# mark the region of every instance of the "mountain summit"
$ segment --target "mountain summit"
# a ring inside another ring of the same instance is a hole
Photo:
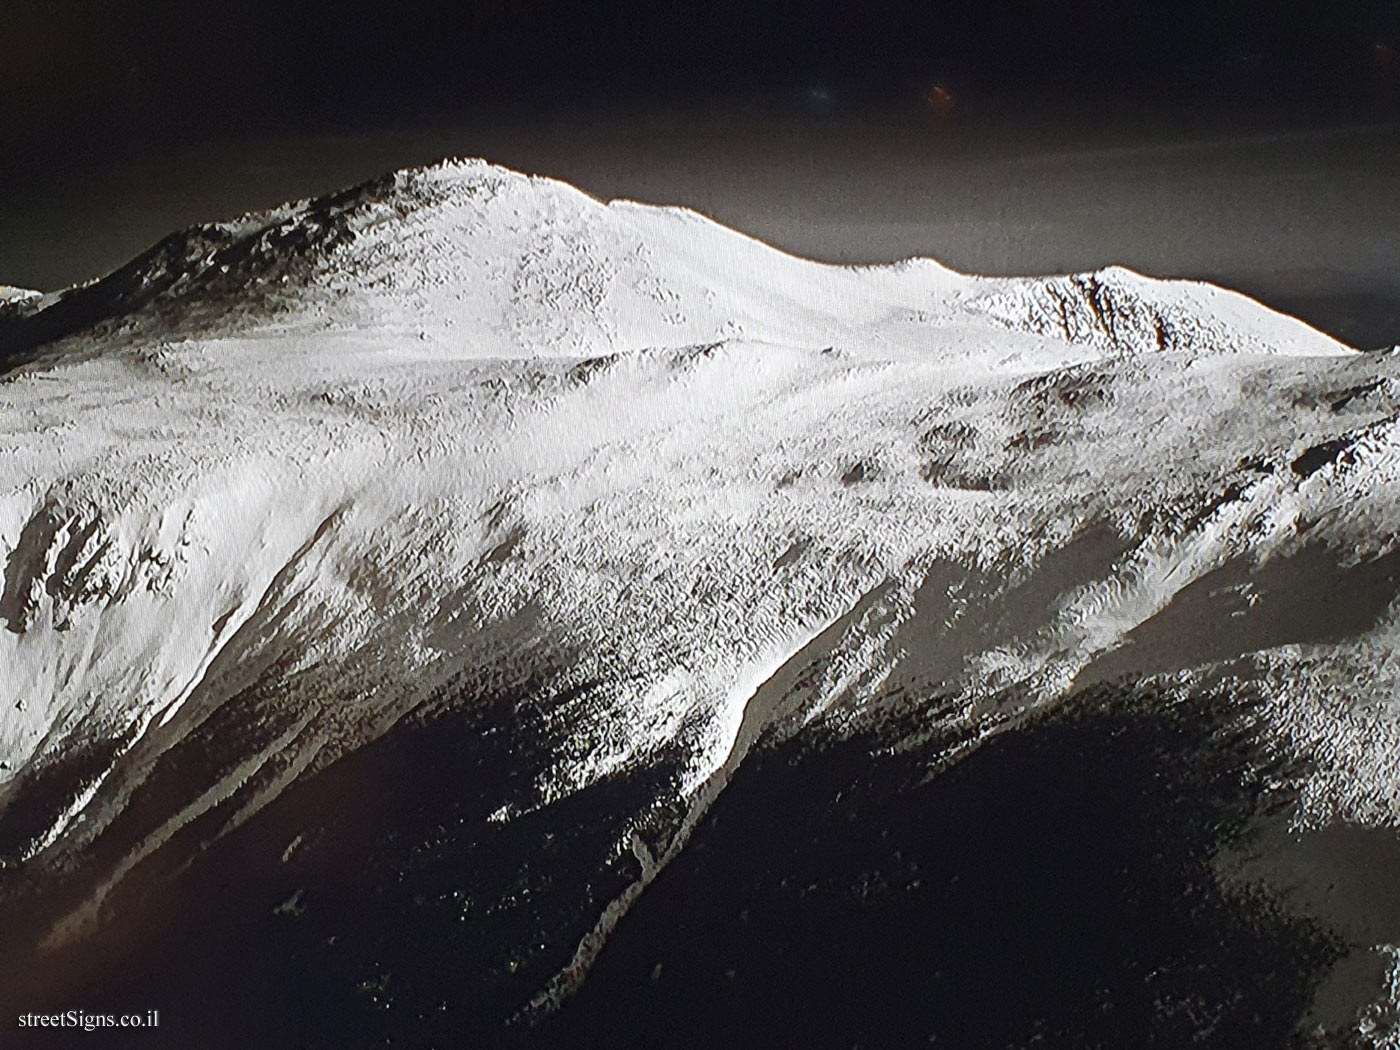
[[[795,259],[686,210],[595,199],[560,181],[527,176],[478,161],[451,161],[382,177],[341,193],[184,230],[99,281],[71,290],[0,334],[12,357],[59,337],[89,329],[200,334],[258,329],[359,330],[414,335],[450,343],[455,353],[476,357],[566,356],[715,341],[735,336],[797,345],[819,328],[828,340],[880,348],[927,347],[929,329],[977,328],[1037,336],[1126,353],[1156,350],[1326,352],[1327,338],[1238,295],[1191,282],[1157,282],[1121,268],[1045,281],[964,277],[925,259],[892,267],[835,267]]]
[[[769,1045],[780,1018],[805,1046],[1034,1043],[1266,1045],[1383,1045],[1395,1028],[1393,892],[1373,882],[1397,857],[1400,465],[1400,363],[1357,352],[1232,292],[1126,272],[1020,279],[963,276],[927,260],[858,269],[803,262],[687,211],[596,200],[568,186],[475,162],[451,162],[172,237],[102,280],[0,314],[10,367],[0,382],[0,890],[10,1006],[154,1004],[167,1022],[141,1045],[603,1045],[617,1032],[648,1032],[665,1045]]]

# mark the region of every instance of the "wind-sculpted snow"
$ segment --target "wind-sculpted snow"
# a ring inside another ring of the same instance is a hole
[[[502,835],[626,784],[577,844],[557,942],[499,943],[498,969],[475,973],[515,1031],[568,1002],[631,907],[678,857],[755,748],[877,734],[890,753],[927,753],[938,771],[1095,690],[1121,687],[1125,704],[1205,703],[1231,727],[1236,696],[1260,790],[1289,800],[1268,827],[1397,826],[1396,529],[1400,522],[1400,367],[1392,356],[1362,355],[1229,291],[1128,273],[1022,280],[969,278],[923,260],[886,268],[829,268],[781,254],[689,212],[597,201],[566,186],[473,162],[399,173],[332,197],[179,233],[117,272],[0,326],[14,357],[0,389],[0,848],[15,945],[67,959],[245,828],[274,869],[317,847],[312,828],[272,843],[300,799],[388,742],[450,724],[476,747],[509,756],[509,776],[460,782],[471,836]],[[1400,928],[1350,924],[1297,888],[1309,876],[1282,850],[1221,862],[1221,878],[1258,887],[1344,939],[1353,957],[1400,941]],[[1335,979],[1332,1036],[1384,1012],[1383,989]],[[488,902],[487,914],[515,915],[530,895],[517,887]],[[317,899],[297,891],[276,914],[297,917]],[[391,979],[368,975],[375,1003]]]

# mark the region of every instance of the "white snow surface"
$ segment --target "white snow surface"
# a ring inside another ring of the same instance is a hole
[[[596,200],[567,185],[468,160],[406,171],[339,195],[187,232],[113,282],[110,317],[50,345],[0,380],[0,813],[28,780],[56,775],[67,801],[8,864],[90,870],[90,898],[52,931],[55,941],[81,933],[124,873],[200,815],[222,806],[235,826],[291,783],[408,720],[517,693],[549,711],[551,770],[526,796],[502,797],[499,820],[666,755],[682,755],[679,796],[708,800],[761,735],[848,728],[890,711],[976,743],[1088,682],[1153,674],[1178,691],[1247,678],[1265,697],[1269,740],[1317,759],[1296,824],[1339,819],[1383,827],[1400,824],[1400,622],[1383,588],[1356,624],[1334,622],[1350,584],[1395,551],[1400,515],[1400,367],[1394,357],[1362,354],[1231,291],[1111,269],[1088,275],[1020,279],[968,277],[925,259],[884,267],[830,267],[788,256],[687,210]],[[134,825],[117,820],[161,757],[216,716],[240,727],[209,754],[203,778]],[[1200,636],[1174,633],[1173,602],[1190,595]],[[119,861],[91,862],[93,843],[120,826]]]

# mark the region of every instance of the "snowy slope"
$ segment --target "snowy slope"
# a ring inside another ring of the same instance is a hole
[[[596,912],[596,928],[534,993],[541,1008],[570,993],[613,926],[686,840],[754,746],[799,734],[848,734],[898,718],[906,741],[933,741],[950,762],[1096,683],[1150,680],[1184,695],[1245,681],[1263,706],[1254,746],[1308,759],[1292,824],[1400,825],[1395,534],[1400,524],[1400,366],[1393,357],[1361,354],[1228,290],[1111,270],[1065,278],[991,279],[956,274],[927,259],[876,268],[833,268],[790,257],[687,211],[595,200],[566,185],[469,161],[398,173],[347,192],[177,234],[119,271],[0,325],[11,371],[0,381],[0,843],[15,879],[4,892],[42,917],[34,936],[50,950],[100,927],[131,874],[165,850],[178,865],[301,782],[398,727],[487,714],[511,696],[523,775],[500,785],[491,821],[505,824],[619,776],[651,784],[611,850],[642,861],[637,881]],[[1365,925],[1345,934],[1358,951],[1400,935]]]
[[[111,276],[70,292],[31,323],[32,338],[46,338],[111,317],[149,338],[163,333],[372,330],[448,342],[454,356],[507,357],[575,356],[739,338],[802,345],[813,338],[882,350],[928,350],[927,327],[991,329],[1123,352],[1153,350],[1321,353],[1326,341],[1298,322],[1278,315],[1266,320],[1258,305],[1238,295],[1197,284],[1154,281],[1117,267],[1094,275],[1043,280],[980,279],[958,275],[927,259],[887,268],[822,267],[775,251],[689,211],[619,202],[604,204],[563,183],[521,175],[478,162],[447,162],[431,168],[403,171],[322,200],[307,201],[177,233]]]

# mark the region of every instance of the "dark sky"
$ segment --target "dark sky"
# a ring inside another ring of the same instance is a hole
[[[881,261],[922,253],[979,273],[1055,272],[1124,263],[1154,274],[1209,278],[1241,288],[1366,346],[1400,339],[1400,0],[689,0],[340,1],[0,0],[0,282],[50,290],[104,273],[175,228],[326,191],[442,155],[471,155],[570,180],[597,194],[690,205],[784,248],[828,261]]]
[[[630,105],[725,105],[747,98],[823,101],[820,91],[883,108],[920,109],[933,82],[945,82],[967,104],[1014,96],[1093,106],[1093,99],[1175,100],[1248,111],[1314,111],[1362,118],[1394,105],[1400,0],[714,0],[508,0],[420,0],[416,2],[271,0],[216,3],[163,0],[0,0],[0,130],[11,166],[45,156],[71,163],[113,151],[139,152],[218,135],[376,128]]]

